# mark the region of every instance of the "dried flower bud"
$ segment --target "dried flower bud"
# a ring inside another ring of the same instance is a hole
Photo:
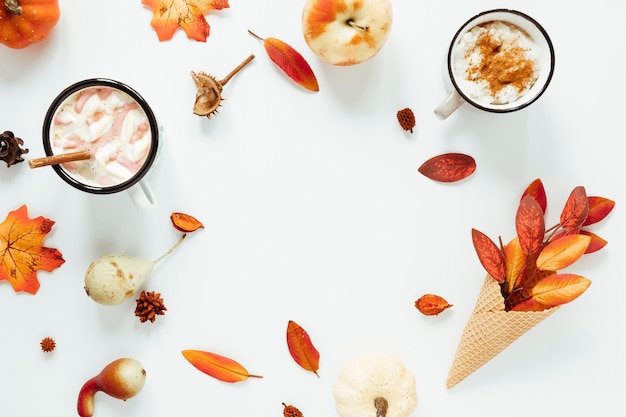
[[[426,294],[421,297],[415,302],[415,306],[422,314],[431,316],[432,315],[438,315],[444,310],[453,306],[453,305],[448,303],[445,299],[437,295],[431,294]]]
[[[295,407],[291,405],[287,405],[284,403],[281,404],[285,407],[283,411],[284,417],[303,417],[303,414]]]
[[[409,108],[405,108],[397,112],[397,118],[400,125],[405,131],[409,131],[413,134],[413,127],[415,127],[416,123],[415,117],[413,111]]]
[[[42,351],[46,352],[50,352],[54,350],[56,346],[56,343],[53,338],[49,337],[44,337],[46,338],[42,339],[40,343]]]

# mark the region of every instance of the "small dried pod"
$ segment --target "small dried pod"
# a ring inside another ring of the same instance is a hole
[[[453,306],[453,305],[448,303],[445,299],[437,295],[431,294],[425,294],[415,301],[415,307],[423,314],[429,316],[438,315],[443,311]]]
[[[51,352],[56,348],[56,344],[55,340],[51,337],[46,337],[41,340],[40,345],[43,352]]]
[[[299,409],[292,405],[288,405],[283,402],[282,405],[284,406],[283,413],[284,417],[303,417],[303,415],[300,411]]]
[[[400,125],[405,131],[409,131],[413,134],[413,129],[416,125],[416,121],[415,116],[413,112],[410,108],[405,108],[398,111],[397,114],[397,118]]]
[[[205,227],[201,222],[191,215],[180,212],[173,212],[170,217],[172,223],[174,228],[179,231],[185,233],[190,233]]]
[[[191,70],[191,76],[194,81],[197,90],[194,104],[193,113],[199,116],[205,116],[208,118],[215,114],[222,101],[222,92],[223,88],[231,78],[253,59],[255,55],[250,55],[224,78],[219,80],[212,75],[202,72],[196,73]]]

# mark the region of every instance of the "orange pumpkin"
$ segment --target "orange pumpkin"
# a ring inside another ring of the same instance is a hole
[[[59,19],[60,13],[58,0],[0,0],[0,43],[12,48],[19,49],[24,48],[34,43],[41,41],[46,38]]]

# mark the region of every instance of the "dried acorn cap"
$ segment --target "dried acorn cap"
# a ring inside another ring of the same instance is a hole
[[[409,108],[405,108],[397,112],[397,118],[399,123],[404,130],[413,133],[413,128],[415,127],[416,123],[415,117],[413,111]]]

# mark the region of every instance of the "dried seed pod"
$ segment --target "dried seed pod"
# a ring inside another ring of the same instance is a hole
[[[202,72],[196,73],[191,70],[191,75],[197,88],[194,106],[193,113],[199,116],[205,116],[209,118],[216,113],[222,99],[221,95],[224,85],[238,72],[254,58],[254,55],[251,55],[233,70],[222,80],[218,80],[212,75]]]
[[[0,134],[0,160],[5,161],[8,167],[17,163],[24,161],[22,154],[28,153],[29,149],[24,149],[20,146],[24,145],[24,141],[20,138],[15,136],[12,131],[5,131]]]
[[[448,303],[445,299],[437,295],[431,294],[426,294],[415,301],[415,306],[422,314],[431,316],[432,315],[437,315],[446,309],[452,307],[453,305]]]
[[[202,223],[194,217],[190,215],[184,213],[178,212],[173,212],[170,217],[172,223],[174,228],[179,231],[185,233],[190,233],[205,227]]]
[[[55,349],[56,345],[56,343],[54,339],[50,337],[46,337],[41,340],[40,344],[42,351],[47,352],[51,352]]]
[[[284,417],[303,417],[303,415],[298,408],[297,408],[292,405],[288,405],[283,402],[282,404],[284,407],[283,413]]]
[[[135,316],[139,317],[139,320],[143,323],[147,321],[154,323],[157,315],[164,315],[167,310],[160,293],[142,291],[138,299],[136,299],[136,303]]]
[[[413,128],[415,127],[416,123],[415,117],[413,111],[409,108],[405,108],[397,112],[397,118],[399,123],[404,130],[413,133]]]

